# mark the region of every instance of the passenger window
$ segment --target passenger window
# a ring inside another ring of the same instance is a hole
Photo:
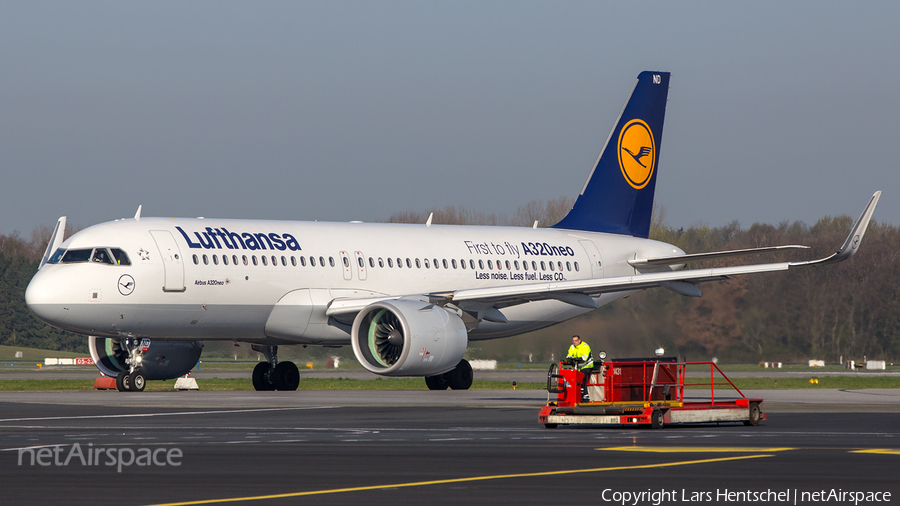
[[[342,260],[345,268],[348,267],[349,267],[349,259],[346,257],[342,257]]]
[[[421,268],[421,264],[420,259],[416,258],[415,261],[416,268]]]
[[[412,268],[411,260],[408,258],[407,257],[406,262],[407,268]]]
[[[559,261],[557,263],[558,270],[561,271],[563,270],[562,263],[563,262]]]
[[[371,268],[374,268],[375,266],[374,258],[370,257],[369,258],[369,264]]]
[[[305,267],[306,265],[306,257],[301,256],[300,258],[300,262],[301,266]]]
[[[266,256],[261,256],[261,260],[263,265],[266,266],[268,265],[268,261]]]
[[[362,257],[358,257],[358,264],[360,268],[364,268],[365,267],[365,263]],[[371,258],[370,259],[371,261]]]
[[[242,262],[244,266],[247,266],[248,264],[248,259],[246,255],[243,255],[242,258]]]
[[[213,263],[214,265],[218,265],[218,257],[217,255],[213,255],[212,257]]]
[[[378,259],[378,264],[380,268],[384,268],[384,262],[382,258],[380,256]]]
[[[227,255],[223,255],[222,260],[222,261],[224,265],[228,265],[229,263],[229,259]]]
[[[439,264],[438,259],[433,259],[433,264],[436,269],[439,268]],[[446,269],[446,266],[445,267]]]
[[[579,265],[577,261],[575,262],[574,263],[575,271],[578,272],[579,270]]]
[[[523,261],[522,264],[524,270],[527,271],[529,267],[528,268],[528,263],[527,261]]]
[[[453,259],[451,260],[453,269],[457,269],[457,264],[456,259]],[[445,262],[445,268],[446,266],[446,259]]]
[[[104,247],[95,249],[92,257],[92,261],[96,263],[101,263],[111,265],[113,265],[113,262],[109,253]]]
[[[537,271],[537,269],[536,262],[534,261],[531,262],[532,268],[532,270]]]
[[[567,271],[571,271],[571,263],[567,261],[566,264],[566,269]]]
[[[517,259],[514,263],[515,270],[520,270],[520,268],[518,260]]]
[[[316,262],[315,257],[310,256],[309,258],[310,260],[310,264],[313,268],[314,267],[316,266]]]
[[[238,260],[236,255],[233,255],[232,258],[233,265],[237,266],[238,264]]]
[[[492,260],[489,259],[487,262],[488,268],[492,270],[493,268]]]
[[[208,265],[209,264],[209,260],[207,255],[205,253],[202,257],[204,265]]]
[[[430,264],[428,259],[427,258],[423,260],[425,261],[424,262],[425,268],[430,268]],[[418,265],[418,258],[417,260],[417,267]]]
[[[389,267],[392,268],[393,268],[393,259],[389,257],[387,262]]]
[[[469,263],[470,268],[474,270],[475,268],[475,264],[473,259],[471,259],[470,258]]]
[[[442,261],[444,269],[448,269],[448,263],[446,259],[443,259]],[[454,270],[456,267],[456,263],[454,259],[453,261],[453,266]]]
[[[115,263],[118,265],[130,266],[131,264],[130,260],[127,255],[123,250],[117,248],[113,248],[110,250],[115,260]]]
[[[549,262],[549,266],[551,271],[555,271],[555,267],[553,261]]]
[[[546,270],[546,266],[544,261],[541,261],[540,266],[541,264],[541,271]]]
[[[195,253],[193,256],[193,262],[195,265],[199,265],[199,259],[197,255]]]
[[[511,266],[509,260],[505,261],[506,268],[507,270],[511,270]]]
[[[297,265],[297,261],[296,257],[292,256],[291,257],[291,263],[293,267],[296,267]]]
[[[478,264],[480,269],[484,270],[484,264],[483,260],[479,260]]]
[[[402,260],[401,258],[397,258],[396,260],[397,266],[398,268],[402,268]]]
[[[252,262],[254,266],[257,266],[258,264],[258,260],[256,256],[254,255],[252,255]]]
[[[335,266],[335,262],[333,257],[329,257],[329,263],[331,267],[333,267]],[[324,262],[322,262],[323,264],[324,266]],[[320,259],[321,261],[321,258]]]

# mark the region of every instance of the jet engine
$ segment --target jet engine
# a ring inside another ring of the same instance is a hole
[[[352,326],[351,343],[356,358],[368,371],[385,376],[434,376],[450,371],[459,364],[466,350],[467,334],[464,323],[459,316],[440,307],[420,301],[398,299],[372,303],[357,314]]]
[[[169,341],[161,340],[150,340],[149,346],[140,353],[141,359],[141,367],[145,372],[146,380],[163,380],[176,378],[182,376],[191,370],[198,362],[203,346],[200,341]],[[116,377],[120,371],[128,371],[126,360],[129,355],[121,340],[93,336],[89,336],[89,349],[95,364],[100,371],[108,376]]]

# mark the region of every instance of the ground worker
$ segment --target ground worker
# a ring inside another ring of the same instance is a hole
[[[573,361],[575,366],[585,375],[581,384],[582,390],[582,400],[588,402],[588,394],[587,387],[593,365],[593,360],[590,346],[581,340],[580,336],[574,335],[572,338],[572,344],[568,350],[567,359]]]
[[[572,337],[572,344],[568,350],[567,357],[574,360],[579,370],[583,372],[589,369],[593,368],[593,360],[590,347],[587,343],[583,342],[577,334]]]

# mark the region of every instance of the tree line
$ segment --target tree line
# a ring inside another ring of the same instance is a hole
[[[521,362],[547,362],[564,354],[572,333],[581,335],[595,350],[604,349],[614,356],[645,356],[661,345],[670,354],[693,360],[713,358],[739,362],[827,360],[900,359],[900,262],[900,231],[896,226],[872,220],[859,252],[851,260],[830,266],[736,277],[730,280],[700,284],[702,298],[686,297],[661,288],[645,290],[563,324],[513,338],[469,343],[469,356]],[[825,216],[810,227],[802,222],[741,226],[737,221],[718,227],[699,225],[679,229],[665,224],[665,209],[655,208],[650,238],[676,245],[688,253],[751,248],[789,244],[807,245],[811,249],[705,262],[690,268],[822,258],[839,249],[854,220],[848,216]],[[0,344],[87,352],[86,338],[51,328],[34,317],[24,304],[24,290],[37,269],[53,228],[41,227],[26,238],[20,234],[0,235]],[[392,214],[388,222],[424,223],[432,212],[434,224],[533,226],[549,226],[563,217],[574,201],[568,197],[546,201],[533,201],[519,208],[513,216],[480,214],[458,207]]]

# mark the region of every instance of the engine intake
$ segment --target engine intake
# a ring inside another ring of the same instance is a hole
[[[456,314],[426,302],[399,299],[373,303],[359,312],[352,325],[351,343],[356,359],[370,372],[386,376],[431,376],[444,373],[455,368],[465,354],[467,343],[467,334],[464,323]]]

